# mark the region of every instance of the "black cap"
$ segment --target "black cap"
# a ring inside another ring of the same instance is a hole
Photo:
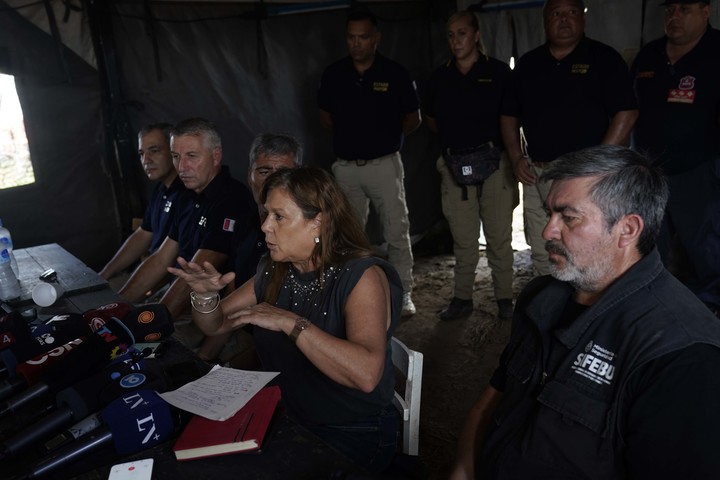
[[[711,0],[666,0],[661,3],[660,2],[660,6],[664,6],[672,4],[689,4],[700,3],[709,4]]]

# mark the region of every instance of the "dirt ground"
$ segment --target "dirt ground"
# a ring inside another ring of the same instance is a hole
[[[449,253],[428,255],[416,251],[414,272],[415,282],[413,299],[418,312],[413,317],[403,320],[394,334],[410,348],[422,352],[424,357],[420,430],[420,460],[424,465],[430,479],[441,479],[446,477],[449,462],[453,457],[457,440],[466,414],[493,372],[510,332],[510,321],[497,319],[497,309],[484,250],[482,250],[475,282],[474,301],[475,309],[472,315],[465,319],[447,322],[441,321],[437,314],[449,303],[453,293],[453,274],[454,258],[451,253],[451,245],[438,248]],[[514,251],[514,291],[516,296],[532,276],[530,252],[522,237],[521,212],[516,211],[513,243]]]

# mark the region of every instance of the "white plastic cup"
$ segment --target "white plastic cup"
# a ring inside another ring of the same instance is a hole
[[[64,289],[59,284],[55,283],[40,282],[32,289],[32,298],[35,303],[36,304],[41,307],[45,307],[53,305],[64,293]]]

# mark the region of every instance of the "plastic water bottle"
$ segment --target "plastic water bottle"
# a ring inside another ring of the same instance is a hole
[[[21,294],[20,285],[12,269],[10,256],[7,249],[3,249],[0,253],[0,300],[6,301],[18,298]]]
[[[19,274],[18,265],[13,253],[13,244],[10,232],[3,224],[2,219],[0,219],[0,250],[7,249],[9,254],[13,271],[17,279],[19,279]]]

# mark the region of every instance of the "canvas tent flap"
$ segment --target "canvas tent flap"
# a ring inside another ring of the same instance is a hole
[[[19,247],[52,242],[58,242],[79,253],[88,243],[113,244],[117,235],[115,203],[100,146],[104,133],[102,121],[98,114],[100,101],[97,71],[68,49],[63,47],[64,63],[59,59],[57,45],[53,38],[43,32],[11,9],[0,13],[0,45],[9,52],[6,63],[0,67],[3,73],[14,75],[18,94],[24,114],[24,121],[36,178],[35,184],[0,191],[0,216],[13,233],[14,242]]]

